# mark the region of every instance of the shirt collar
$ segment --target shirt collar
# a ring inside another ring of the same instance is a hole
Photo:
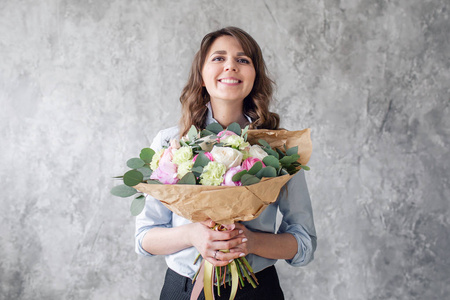
[[[206,105],[208,109],[208,112],[206,120],[206,126],[212,123],[219,123],[213,118],[213,114],[211,104],[209,101]],[[252,123],[252,121],[250,117],[248,115],[244,114],[244,115],[247,119],[249,123]]]

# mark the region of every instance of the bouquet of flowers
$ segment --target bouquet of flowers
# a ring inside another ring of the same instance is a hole
[[[247,221],[256,218],[268,205],[276,200],[283,185],[300,169],[309,170],[306,164],[310,157],[312,148],[309,129],[298,131],[276,130],[248,130],[248,125],[243,131],[237,123],[232,123],[225,131],[219,123],[212,123],[199,132],[193,125],[185,137],[178,140],[171,140],[169,146],[156,152],[149,148],[142,149],[139,157],[128,159],[127,166],[132,169],[117,178],[123,179],[124,184],[112,188],[111,193],[116,196],[127,197],[137,194],[131,205],[131,214],[136,215],[142,211],[145,205],[145,193],[153,196],[175,213],[194,222],[211,219],[218,224],[229,224],[239,221]],[[244,285],[244,277],[255,288],[257,281],[252,270],[245,258],[239,258],[229,264],[229,268],[214,270],[213,266],[205,260],[199,273],[203,279],[206,299],[212,299],[212,289],[214,278],[220,295],[220,282],[226,282],[226,274],[231,272],[232,300],[236,293],[238,285]],[[221,230],[223,226],[217,225],[213,230]]]

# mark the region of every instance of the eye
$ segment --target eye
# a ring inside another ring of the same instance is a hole
[[[245,58],[238,58],[237,61],[238,63],[249,64],[250,64],[250,60]]]
[[[217,57],[213,57],[212,61],[224,61],[224,58],[220,56],[215,56]]]

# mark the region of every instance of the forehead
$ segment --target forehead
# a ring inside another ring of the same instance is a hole
[[[237,39],[231,36],[225,35],[217,38],[211,45],[207,53],[208,53],[207,56],[209,56],[215,52],[219,51],[223,52],[224,51],[228,53],[229,54],[235,54],[239,52],[242,54],[245,53],[241,45]]]

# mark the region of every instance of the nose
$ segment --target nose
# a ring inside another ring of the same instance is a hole
[[[232,71],[237,72],[238,70],[237,63],[233,60],[228,60],[226,64],[225,65],[225,71]]]

